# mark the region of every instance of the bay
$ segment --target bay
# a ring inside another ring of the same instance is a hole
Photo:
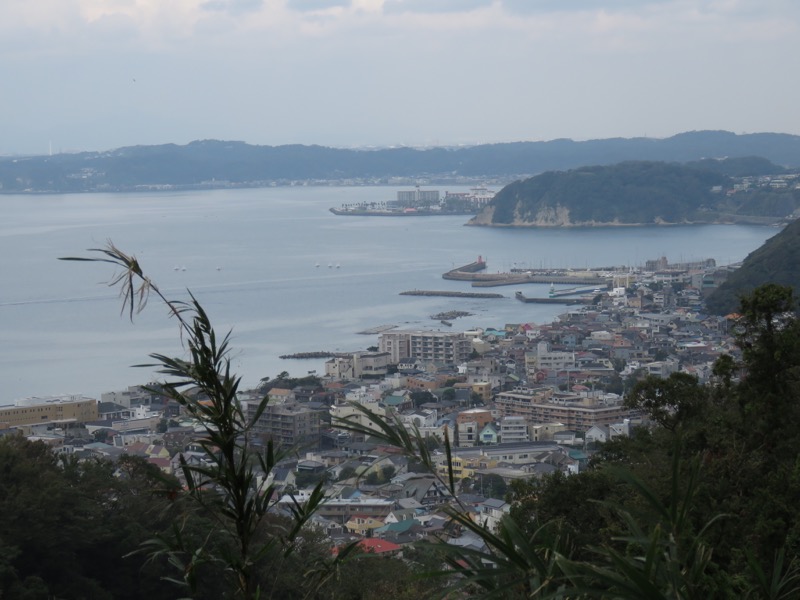
[[[232,329],[233,365],[248,386],[284,370],[299,377],[312,370],[322,372],[324,361],[280,360],[279,355],[313,350],[354,351],[377,343],[377,335],[361,335],[357,332],[387,323],[407,328],[441,328],[429,315],[453,309],[468,311],[474,316],[456,320],[452,330],[527,322],[550,322],[564,307],[520,303],[513,299],[514,288],[494,288],[506,298],[494,300],[399,296],[400,292],[413,289],[470,290],[467,283],[441,280],[442,272],[484,256],[490,272],[519,267],[577,268],[614,265],[635,266],[664,255],[672,262],[714,258],[720,265],[739,261],[778,231],[771,227],[729,225],[558,229],[504,229],[465,227],[466,216],[381,218],[334,216],[328,209],[343,203],[392,200],[398,187],[298,187],[261,189],[123,194],[0,196],[0,405],[23,396],[68,393],[92,396],[156,379],[155,369],[129,366],[148,362],[150,352],[182,356],[177,325],[155,300],[132,321],[121,313],[117,291],[106,286],[114,271],[109,265],[58,261],[63,256],[91,256],[84,250],[103,246],[109,239],[126,252],[136,254],[148,276],[171,298],[186,299],[190,289],[206,308],[220,333]],[[546,286],[528,286],[531,294],[546,294]]]

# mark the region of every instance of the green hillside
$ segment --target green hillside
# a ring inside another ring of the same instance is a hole
[[[769,282],[792,287],[796,295],[800,289],[800,220],[796,220],[747,257],[740,268],[733,272],[725,282],[708,297],[707,302],[708,310],[715,314],[725,314],[735,311],[739,304],[739,297],[749,294],[757,287]]]
[[[475,225],[526,226],[564,226],[731,222],[761,222],[761,218],[776,219],[784,218],[800,206],[800,192],[793,188],[793,178],[784,169],[760,158],[701,161],[685,165],[661,162],[630,161],[611,166],[584,167],[567,171],[553,171],[510,184],[501,190],[487,209],[470,222]]]

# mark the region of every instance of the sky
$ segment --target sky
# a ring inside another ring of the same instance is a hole
[[[738,133],[773,132],[800,134],[800,80],[795,71],[800,51],[800,3],[796,0],[1,0],[0,7],[0,154],[41,154],[211,139],[236,140],[258,145],[313,144],[336,147],[443,146],[569,138],[579,140],[615,137],[666,137],[690,130],[721,129]]]

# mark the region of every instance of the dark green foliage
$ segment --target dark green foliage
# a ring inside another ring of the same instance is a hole
[[[630,409],[642,411],[649,418],[665,429],[673,431],[688,419],[696,418],[704,403],[707,390],[699,384],[697,378],[685,373],[673,373],[666,379],[650,376],[638,382],[625,398],[625,406]]]
[[[592,555],[588,548],[601,545],[614,521],[608,510],[601,504],[587,506],[586,499],[598,502],[621,497],[620,484],[601,469],[593,469],[578,476],[570,476],[557,472],[542,479],[520,480],[511,483],[507,499],[512,505],[511,516],[525,531],[533,532],[546,523],[557,523],[573,541],[576,549],[576,558],[589,559]]]
[[[732,211],[739,215],[746,215],[783,218],[790,216],[800,205],[800,190],[792,189],[778,189],[757,188],[735,193],[728,205]]]
[[[501,190],[492,202],[492,224],[582,225],[615,223],[624,224],[695,223],[738,220],[753,221],[753,217],[784,218],[800,206],[800,192],[796,190],[758,187],[728,195],[734,183],[719,166],[727,164],[727,160],[709,162],[715,169],[702,169],[703,162],[689,166],[660,162],[626,162],[611,166],[584,167],[564,172],[547,172],[532,178],[510,184]],[[743,161],[738,168],[757,167],[751,162]]]
[[[730,274],[727,280],[708,297],[707,304],[709,311],[715,314],[727,314],[733,312],[738,308],[741,297],[752,293],[755,288],[769,283],[792,287],[796,295],[800,290],[800,221],[794,221],[776,235],[768,240],[759,248],[747,256],[740,268]]]
[[[747,156],[743,157],[730,157],[723,159],[706,158],[701,160],[687,162],[686,166],[702,170],[715,172],[730,177],[741,177],[784,174],[787,169],[773,163],[768,159],[756,156]]]
[[[589,223],[635,223],[648,224],[661,222],[678,223],[708,219],[699,213],[701,207],[715,205],[719,197],[710,192],[712,187],[729,184],[729,178],[719,174],[667,163],[645,162],[627,162],[612,166],[584,167],[565,172],[549,172],[509,185],[498,193],[492,203],[494,207],[493,224],[511,224],[517,219],[524,223],[533,223],[542,218],[545,223],[560,224],[556,210],[568,211],[569,222],[574,224]]]
[[[147,561],[146,557],[137,555],[126,557],[156,532],[166,530],[180,508],[165,494],[177,484],[174,480],[165,478],[155,467],[136,457],[122,457],[117,468],[106,461],[78,462],[69,458],[59,461],[47,446],[15,436],[0,438],[0,595],[4,598],[143,598],[172,598],[175,594],[160,581],[165,572],[165,565]]]

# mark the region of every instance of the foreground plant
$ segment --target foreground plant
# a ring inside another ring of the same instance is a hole
[[[292,553],[299,533],[324,498],[320,483],[305,503],[296,502],[291,508],[292,518],[288,526],[267,525],[267,515],[277,500],[273,486],[265,483],[276,464],[289,454],[289,450],[277,450],[269,440],[265,449],[253,446],[251,432],[269,402],[267,397],[262,398],[252,416],[248,416],[237,398],[241,378],[231,372],[229,339],[230,333],[219,339],[205,310],[190,292],[188,301],[168,299],[143,271],[135,256],[126,254],[109,241],[105,247],[88,250],[99,255],[91,258],[68,257],[61,260],[109,263],[118,269],[108,284],[121,290],[122,310],[131,319],[144,309],[152,294],[159,299],[178,323],[187,358],[173,358],[160,354],[149,355],[157,362],[138,366],[157,367],[159,373],[169,378],[159,388],[159,393],[176,402],[203,427],[205,434],[200,444],[207,454],[208,466],[190,465],[181,457],[181,468],[186,481],[186,492],[205,516],[215,522],[215,529],[207,533],[199,545],[184,534],[184,523],[175,523],[172,536],[153,539],[146,543],[145,550],[154,558],[163,557],[179,571],[178,577],[171,579],[194,590],[197,586],[200,567],[209,563],[220,564],[230,577],[234,596],[246,599],[258,598],[262,590],[258,580],[259,564],[269,559],[280,560]],[[194,388],[190,396],[182,392],[189,387]]]

